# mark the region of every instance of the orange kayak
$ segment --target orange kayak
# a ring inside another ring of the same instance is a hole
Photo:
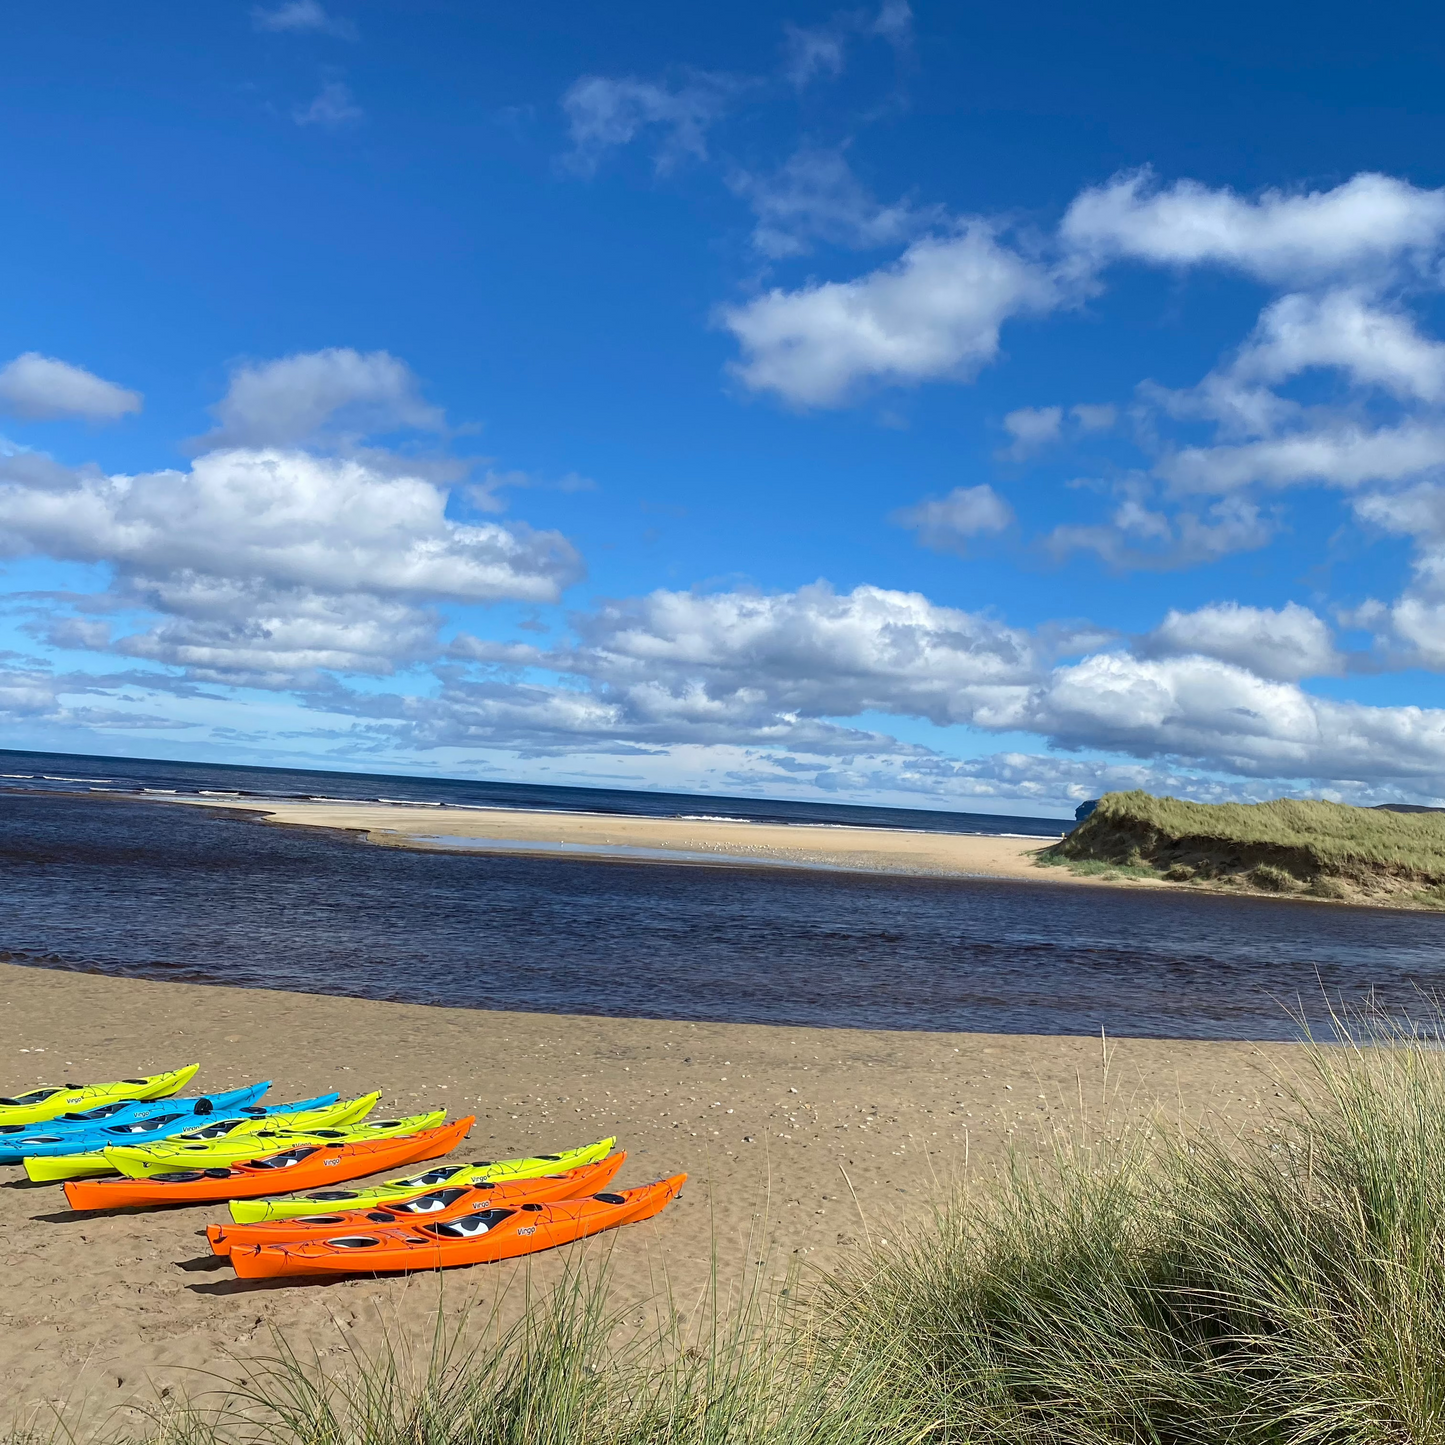
[[[333,1213],[245,1224],[209,1224],[205,1230],[214,1254],[225,1257],[236,1247],[248,1245],[307,1242],[384,1224],[433,1223],[465,1216],[492,1207],[515,1208],[526,1203],[578,1199],[606,1189],[625,1160],[625,1153],[617,1153],[602,1161],[555,1175],[489,1184],[443,1187],[385,1207],[342,1210]]]
[[[200,1168],[135,1178],[71,1179],[63,1186],[71,1209],[90,1210],[200,1203],[275,1194],[336,1181],[349,1180],[444,1155],[462,1141],[475,1121],[472,1115],[453,1123],[403,1136],[392,1136],[350,1143],[305,1143],[228,1167]]]
[[[418,1271],[484,1263],[527,1255],[657,1215],[681,1190],[687,1175],[679,1175],[640,1188],[596,1194],[582,1200],[489,1208],[457,1218],[416,1224],[408,1227],[373,1225],[366,1230],[332,1235],[323,1240],[273,1244],[233,1245],[229,1258],[237,1275],[244,1278]]]

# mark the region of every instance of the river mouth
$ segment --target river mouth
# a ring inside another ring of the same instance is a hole
[[[231,814],[56,792],[0,796],[0,949],[12,962],[122,975],[490,1009],[851,1028],[1250,1039],[1298,1038],[1300,1012],[1319,1037],[1330,1037],[1329,1002],[1423,1014],[1445,980],[1445,922],[1436,915],[1176,892],[1064,888],[1052,883],[873,875],[731,862],[709,867],[653,861],[370,846],[357,837],[322,830],[281,828]]]

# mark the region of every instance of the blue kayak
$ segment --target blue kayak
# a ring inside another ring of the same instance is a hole
[[[162,1101],[170,1108],[150,1112],[147,1117],[116,1122],[111,1118],[69,1121],[63,1129],[55,1127],[61,1120],[0,1131],[0,1164],[20,1163],[22,1159],[95,1152],[113,1144],[154,1142],[189,1130],[218,1117],[233,1125],[240,1118],[260,1118],[321,1108],[336,1102],[340,1095],[335,1092],[301,1101],[262,1107],[251,1103],[271,1085],[261,1084],[200,1099]]]
[[[162,1098],[147,1100],[117,1100],[83,1111],[72,1112],[39,1122],[0,1125],[0,1151],[7,1151],[7,1141],[25,1135],[70,1135],[91,1130],[99,1126],[136,1123],[181,1111],[188,1111],[197,1118],[244,1108],[254,1104],[271,1087],[270,1080],[261,1083],[191,1098]]]

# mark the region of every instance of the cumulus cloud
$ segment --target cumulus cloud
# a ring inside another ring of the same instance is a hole
[[[364,462],[272,448],[215,451],[198,458],[190,470],[123,476],[12,465],[17,459],[0,459],[0,553],[109,564],[116,574],[108,605],[159,613],[165,621],[151,631],[116,640],[116,650],[190,668],[201,676],[277,684],[322,666],[379,673],[419,656],[436,627],[435,602],[553,601],[582,571],[576,552],[560,534],[511,525],[457,523],[446,516],[447,492],[424,478],[393,474]]]
[[[1006,530],[1014,519],[1013,508],[987,484],[969,488],[956,488],[943,499],[930,499],[895,512],[891,518],[894,524],[915,532],[920,545],[935,551],[964,554],[968,541],[981,534],[997,533]]]
[[[142,394],[105,380],[80,367],[30,351],[19,356],[0,369],[0,412],[28,422],[72,417],[92,422],[111,422],[142,409]]]
[[[590,75],[579,78],[562,97],[573,148],[569,163],[583,174],[592,174],[607,151],[627,145],[645,133],[659,137],[654,165],[663,174],[685,159],[707,158],[707,132],[726,112],[738,85],[726,76],[695,72],[679,83]]]
[[[1146,169],[1117,177],[1106,185],[1084,190],[1070,206],[1059,229],[1062,242],[1094,265],[1123,257],[1170,266],[1216,265],[1234,268],[1267,281],[1297,283],[1302,275],[1327,276],[1410,263],[1423,268],[1439,249],[1445,230],[1445,190],[1423,190],[1389,176],[1364,172],[1329,190],[1295,194],[1271,189],[1250,200],[1227,188],[1213,189],[1186,179],[1161,188]]]
[[[405,428],[439,433],[446,426],[442,411],[422,400],[417,379],[404,362],[384,351],[361,353],[349,348],[332,348],[241,366],[232,371],[227,393],[212,410],[220,425],[198,443],[206,447],[292,446],[329,437],[384,433]]]
[[[738,339],[745,356],[732,370],[748,389],[772,392],[794,405],[808,407],[840,406],[868,383],[911,385],[939,378],[966,379],[993,360],[998,351],[1000,325],[1011,316],[1048,311],[1064,301],[1055,276],[1000,242],[994,226],[975,220],[948,237],[926,237],[913,243],[898,262],[852,281],[815,283],[793,291],[774,289],[745,304],[723,309],[720,321]]]
[[[911,786],[939,795],[969,786],[971,764],[848,723],[861,715],[908,716],[988,731],[1033,733],[1056,749],[1114,754],[1116,761],[1080,761],[1075,778],[1098,777],[1110,767],[1137,778],[1207,774],[1186,791],[1239,795],[1239,779],[1255,779],[1262,797],[1291,782],[1297,789],[1393,797],[1445,792],[1445,711],[1338,702],[1313,696],[1290,679],[1292,645],[1313,650],[1313,666],[1334,658],[1324,625],[1304,608],[1232,610],[1227,604],[1172,616],[1133,653],[1118,647],[1055,666],[1038,638],[988,617],[940,606],[919,595],[864,586],[842,595],[820,584],[779,595],[660,593],[609,605],[578,620],[576,643],[552,650],[478,644],[471,651],[488,676],[447,679],[439,697],[357,703],[423,746],[501,746],[541,753],[618,753],[685,748],[773,749],[801,770],[818,758],[877,789]],[[1049,789],[1050,760],[1028,757],[1016,765]],[[528,666],[569,677],[564,685],[516,678]],[[1244,661],[1280,675],[1263,677]]]
[[[1261,678],[1278,681],[1291,681],[1339,672],[1342,665],[1328,625],[1311,610],[1291,601],[1281,609],[1258,608],[1227,601],[1187,612],[1171,609],[1161,624],[1140,640],[1137,650],[1146,657],[1202,655],[1235,664]]]
[[[251,13],[254,26],[258,30],[279,33],[319,33],[353,41],[358,37],[352,21],[330,15],[317,0],[287,0],[287,2],[270,9],[260,6],[253,7]]]
[[[299,125],[339,130],[358,123],[364,118],[365,112],[357,103],[350,87],[339,79],[325,82],[316,96],[305,107],[297,107],[293,112],[293,119]]]

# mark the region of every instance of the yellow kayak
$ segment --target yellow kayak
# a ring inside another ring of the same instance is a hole
[[[66,1085],[41,1087],[13,1097],[0,1098],[0,1125],[25,1125],[46,1121],[67,1113],[88,1111],[109,1103],[165,1098],[178,1092],[198,1072],[199,1064],[192,1065],[152,1076],[91,1085]]]
[[[340,1127],[357,1123],[369,1114],[380,1098],[378,1091],[359,1098],[287,1114],[278,1114],[260,1117],[221,1117],[203,1126],[146,1146],[130,1146],[134,1148],[159,1148],[161,1144],[204,1143],[252,1135],[263,1129],[309,1130]],[[28,1178],[36,1182],[49,1182],[117,1172],[117,1165],[108,1158],[108,1148],[66,1155],[26,1157],[23,1162]]]
[[[229,1202],[232,1219],[239,1223],[304,1217],[339,1208],[362,1209],[404,1202],[438,1188],[474,1185],[484,1180],[491,1183],[559,1174],[602,1160],[610,1154],[617,1141],[614,1137],[557,1154],[454,1166],[442,1165],[420,1174],[388,1180],[378,1186],[358,1190],[330,1189],[282,1199],[239,1199]]]
[[[249,1133],[190,1143],[169,1140],[149,1145],[110,1145],[103,1151],[109,1168],[133,1179],[145,1179],[176,1172],[226,1168],[304,1145],[350,1144],[410,1135],[438,1127],[446,1118],[445,1108],[404,1118],[325,1128],[289,1129],[268,1128]]]

